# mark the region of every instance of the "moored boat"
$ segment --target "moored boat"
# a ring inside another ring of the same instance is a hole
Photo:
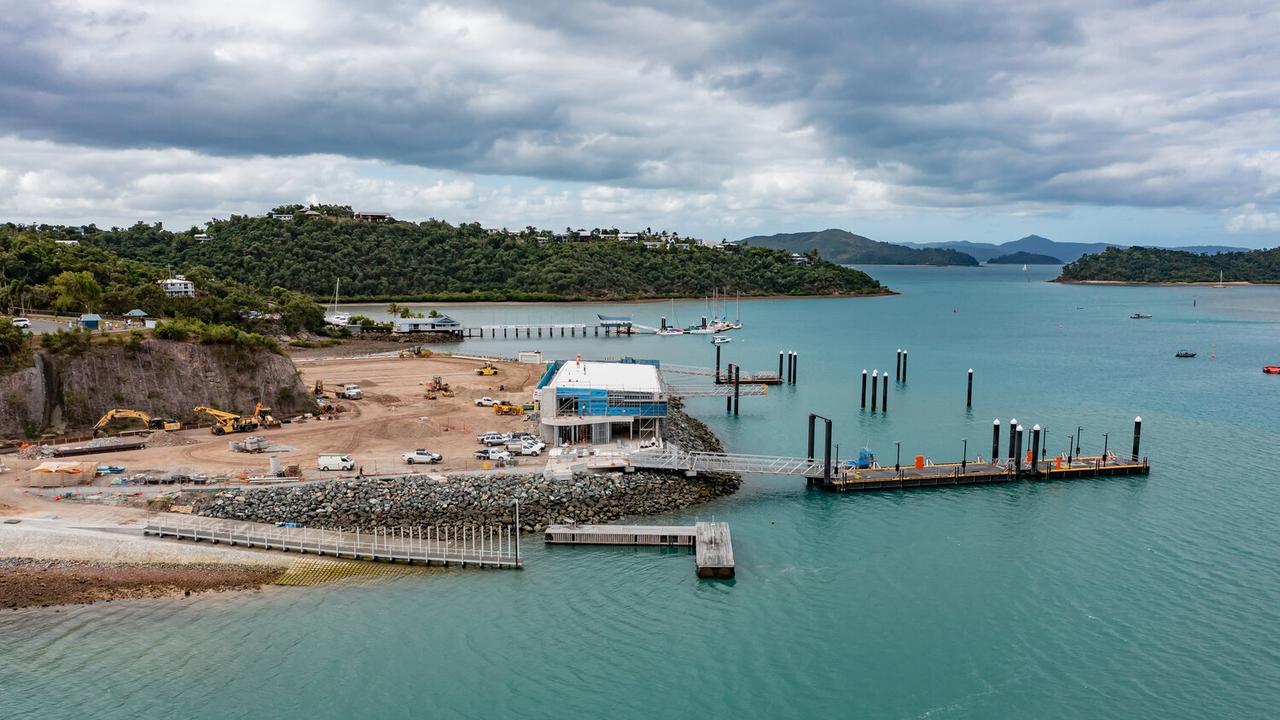
[[[1183,350],[1176,353],[1174,357],[1181,358],[1193,358],[1197,356],[1197,353],[1191,351]]]
[[[1280,365],[1268,365],[1263,367],[1264,374],[1280,375]]]
[[[1132,314],[1131,313],[1130,318],[1133,319],[1151,319],[1153,315],[1136,312]]]
[[[731,338],[721,335],[717,335],[712,338],[712,344],[717,345],[727,344],[727,343],[731,342]]]

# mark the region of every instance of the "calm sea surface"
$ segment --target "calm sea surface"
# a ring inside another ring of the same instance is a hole
[[[529,540],[524,572],[446,570],[388,582],[169,601],[132,602],[0,614],[0,718],[720,718],[1265,718],[1280,714],[1280,378],[1261,374],[1263,363],[1280,363],[1280,288],[1075,287],[1045,283],[1053,268],[869,268],[902,295],[888,298],[743,301],[744,328],[722,352],[748,369],[775,369],[779,349],[798,351],[800,384],[742,400],[742,416],[728,419],[719,399],[690,402],[735,451],[802,455],[808,411],[832,417],[842,457],[868,445],[890,464],[898,441],[904,457],[958,458],[965,437],[971,453],[988,454],[993,418],[1046,426],[1051,454],[1081,425],[1084,452],[1129,447],[1133,416],[1144,418],[1143,445],[1155,468],[1149,477],[836,496],[806,489],[796,478],[750,477],[739,494],[667,519],[717,518],[732,523],[739,578],[731,582],[698,581],[687,551],[546,547]],[[636,356],[704,366],[714,361],[706,336],[475,341],[467,350],[506,354],[537,348],[553,356]],[[651,326],[665,313],[688,325],[704,313],[702,302],[614,305],[471,306],[446,309],[463,322],[593,321],[594,313],[629,314]],[[909,349],[909,384],[892,388],[887,416],[858,410],[856,379],[862,368],[891,368],[896,347]],[[964,409],[964,372],[972,366],[977,378],[973,411]],[[1183,347],[1200,352],[1194,360],[1173,359]]]

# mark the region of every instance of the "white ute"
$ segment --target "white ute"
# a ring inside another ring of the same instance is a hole
[[[474,456],[478,459],[493,461],[509,461],[512,457],[510,452],[496,448],[491,447],[477,449]]]
[[[491,407],[496,404],[497,401],[491,397],[487,396],[475,400],[475,405],[478,407]]]
[[[416,463],[431,464],[439,464],[442,460],[442,456],[438,454],[425,449],[418,449],[403,454],[402,458],[404,462],[411,465]]]

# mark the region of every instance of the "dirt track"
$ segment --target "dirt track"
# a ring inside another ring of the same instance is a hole
[[[320,452],[350,453],[366,474],[407,471],[400,455],[416,448],[426,448],[444,455],[446,461],[430,470],[480,469],[481,463],[471,457],[476,448],[475,435],[491,430],[537,430],[520,417],[498,417],[488,408],[475,407],[474,400],[486,395],[526,403],[542,370],[538,365],[500,364],[498,376],[476,376],[477,361],[451,358],[403,359],[397,357],[300,359],[297,365],[308,388],[321,379],[330,393],[345,383],[359,383],[366,397],[359,401],[337,401],[349,410],[331,420],[313,419],[253,433],[267,438],[270,442],[295,448],[291,453],[247,454],[230,451],[228,441],[244,435],[215,437],[206,429],[188,429],[175,434],[180,445],[87,456],[78,459],[126,467],[126,475],[145,470],[178,470],[219,475],[258,474],[268,469],[271,455],[279,456],[282,463],[298,463],[308,480],[340,475],[318,471],[315,463]],[[455,398],[424,399],[424,383],[437,374],[454,387]],[[40,462],[9,456],[8,463],[19,474]],[[97,485],[109,482],[106,478],[98,478]],[[236,408],[245,413],[251,408]]]

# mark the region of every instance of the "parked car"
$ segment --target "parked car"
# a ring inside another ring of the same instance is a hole
[[[358,384],[345,384],[339,394],[341,398],[352,400],[361,399],[363,398],[362,390]]]
[[[492,461],[501,461],[505,462],[511,460],[512,456],[510,452],[492,447],[476,449],[475,456],[478,459]]]
[[[510,434],[502,433],[491,431],[483,434],[477,437],[477,441],[485,445],[493,446],[506,444],[510,439]]]
[[[545,444],[539,440],[529,439],[527,438],[522,440],[511,440],[506,447],[511,453],[527,456],[535,456],[540,455],[545,448]]]
[[[480,398],[475,400],[475,405],[479,407],[491,407],[497,402],[494,398],[487,396]]]
[[[354,469],[355,465],[354,459],[349,455],[333,453],[326,453],[319,456],[317,465],[319,469],[324,471],[337,470],[350,470]]]
[[[12,319],[12,325],[19,328],[30,328],[31,324],[30,320],[25,317],[16,317]]]
[[[410,452],[404,453],[402,457],[404,462],[411,465],[416,463],[431,464],[439,464],[442,460],[442,456],[438,454],[425,449],[417,449]]]

